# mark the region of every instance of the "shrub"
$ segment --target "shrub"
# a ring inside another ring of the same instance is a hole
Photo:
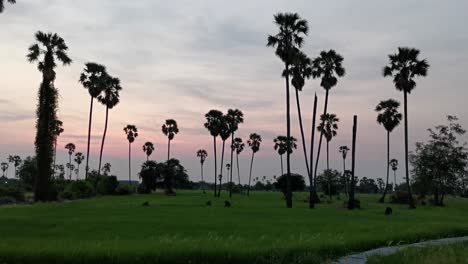
[[[292,192],[297,191],[301,191],[305,190],[306,186],[303,176],[298,174],[291,173],[291,190]],[[275,188],[281,190],[286,196],[286,187],[287,183],[286,179],[287,175],[285,174],[277,178],[277,180],[274,184]]]
[[[390,197],[390,201],[391,203],[400,204],[408,204],[409,202],[409,196],[408,192],[404,191],[396,191],[398,192],[394,192]]]
[[[14,204],[16,203],[16,199],[12,197],[5,196],[1,196],[3,197],[0,197],[0,206],[5,205]]]
[[[129,195],[133,193],[134,191],[132,187],[126,184],[119,184],[115,191],[115,194],[118,195]]]
[[[0,187],[0,197],[8,197],[14,199],[15,202],[24,202],[25,200],[25,193],[23,189],[21,187],[17,186],[10,186],[6,187]]]
[[[103,195],[107,195],[114,194],[119,184],[117,179],[116,176],[101,176],[98,182],[96,189],[98,194]]]
[[[91,197],[95,195],[95,191],[91,183],[84,181],[78,180],[80,181],[75,181],[66,186],[65,190],[61,193],[61,198],[66,199],[80,199],[87,198]]]
[[[140,184],[137,188],[137,192],[140,194],[149,194],[151,191],[146,185],[142,184]]]
[[[460,196],[464,198],[468,198],[468,190],[464,190],[461,194]]]

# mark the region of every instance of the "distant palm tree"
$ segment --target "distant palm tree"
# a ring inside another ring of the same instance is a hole
[[[18,177],[17,167],[21,164],[22,160],[20,156],[17,155],[13,156],[10,155],[8,159],[9,162],[13,164],[14,168],[14,177]]]
[[[79,169],[81,164],[84,159],[84,157],[83,153],[79,152],[77,152],[76,154],[75,152],[75,156],[74,160],[77,164],[77,170],[76,174],[78,180],[79,177]]]
[[[4,6],[5,8],[4,4],[4,0],[0,0],[0,12],[1,14],[4,10]],[[16,2],[16,0],[6,0],[7,2],[11,4],[15,4]]]
[[[105,125],[102,140],[99,159],[98,174],[99,176],[101,169],[102,157],[107,130],[108,124],[109,109],[113,109],[120,101],[119,96],[119,92],[123,89],[120,85],[120,80],[111,76],[107,75],[104,81],[103,90],[101,94],[97,98],[100,103],[106,106],[106,110]]]
[[[228,109],[227,115],[226,116],[227,122],[231,135],[231,150],[230,163],[232,166],[233,162],[233,156],[234,148],[232,147],[234,143],[234,137],[235,133],[238,129],[240,124],[244,122],[243,114],[241,110],[237,109]],[[233,185],[232,176],[233,173],[231,169],[230,172],[230,184],[229,197],[232,197],[232,189]]]
[[[385,197],[387,192],[387,188],[389,181],[390,159],[390,134],[400,123],[402,118],[402,114],[398,112],[398,107],[399,109],[400,103],[393,99],[387,99],[389,100],[382,101],[376,106],[375,111],[378,112],[377,121],[379,124],[383,125],[387,133],[387,162],[386,160],[387,165],[387,169],[386,174],[387,174],[386,181],[386,188],[385,188],[382,196],[379,200],[382,204],[385,200]]]
[[[274,148],[278,153],[280,156],[281,171],[281,175],[284,175],[283,164],[283,156],[288,150],[289,149],[289,152],[292,153],[294,148],[295,150],[297,147],[297,141],[298,140],[293,137],[288,141],[287,138],[286,136],[277,136],[274,140]],[[291,144],[291,145],[288,149],[288,142]]]
[[[27,58],[29,62],[38,62],[38,69],[42,74],[42,82],[39,89],[37,111],[36,110],[37,120],[36,125],[37,129],[35,141],[36,148],[37,166],[38,171],[35,184],[34,199],[37,201],[46,201],[50,199],[50,178],[52,174],[54,142],[55,137],[53,129],[57,119],[58,97],[58,91],[54,84],[56,77],[55,69],[58,61],[65,65],[71,64],[72,60],[68,57],[67,52],[68,48],[63,39],[56,34],[46,33],[39,31],[35,35],[36,43],[29,47],[29,51]]]
[[[289,140],[291,136],[290,125],[290,98],[289,87],[290,83],[289,78],[290,67],[293,63],[294,59],[298,52],[299,48],[301,48],[304,41],[304,37],[308,32],[308,24],[306,20],[300,18],[300,16],[296,13],[279,13],[274,16],[274,23],[279,27],[279,32],[275,35],[269,35],[268,38],[267,46],[276,48],[275,54],[281,59],[285,66],[283,74],[286,80],[286,101],[287,137]],[[286,204],[288,208],[292,208],[292,196],[290,178],[290,154],[287,152],[287,187]]]
[[[72,174],[73,170],[74,172],[75,166],[71,163],[67,163],[66,166],[68,169],[70,174],[69,176],[69,180],[71,180]]]
[[[14,162],[14,156],[13,155],[9,155],[7,159],[8,163],[9,163],[13,164]],[[7,172],[7,177],[8,175],[8,170]]]
[[[227,139],[231,136],[231,130],[228,124],[227,116],[223,116],[222,120],[222,124],[220,132],[220,136],[222,141],[221,163],[219,177],[219,181],[218,197],[220,197],[222,187],[223,169],[224,161],[225,147],[225,143]]]
[[[95,63],[86,63],[83,71],[80,76],[79,80],[85,89],[87,89],[91,99],[90,104],[88,131],[87,152],[86,159],[85,176],[85,180],[88,177],[89,165],[90,148],[91,132],[92,119],[94,98],[97,98],[101,93],[104,90],[108,77],[105,66]]]
[[[55,120],[53,125],[54,143],[54,155],[53,164],[53,168],[55,168],[56,163],[56,153],[58,137],[60,136],[60,134],[64,132],[63,126],[63,122],[59,120]],[[53,178],[55,175],[55,169],[53,171]]]
[[[201,176],[202,188],[204,195],[206,192],[205,193],[204,181],[203,168],[205,160],[208,155],[206,150],[202,149],[201,149],[197,151],[197,157],[201,158],[200,159],[201,169]]]
[[[64,148],[68,150],[69,158],[69,164],[73,164],[71,162],[71,157],[73,153],[74,153],[76,148],[75,144],[71,143],[69,143],[65,146],[66,147]],[[72,171],[73,170],[69,170],[69,177],[71,181]]]
[[[103,166],[102,170],[104,175],[106,176],[110,173],[111,169],[111,164],[109,163],[105,163]]]
[[[396,191],[396,187],[397,183],[396,178],[396,172],[398,168],[398,160],[394,159],[391,159],[390,162],[390,164],[394,173],[394,179],[393,186],[393,190]]]
[[[151,142],[146,142],[143,146],[143,153],[144,151],[147,157],[147,161],[149,161],[149,158],[155,149],[154,146],[155,145]]]
[[[330,178],[331,171],[330,172],[329,159],[329,144],[333,137],[335,137],[337,134],[338,125],[337,124],[339,120],[336,116],[335,114],[331,114],[327,113],[327,114],[321,116],[321,123],[318,127],[318,132],[319,132],[324,135],[327,141],[327,149],[326,147],[327,155],[327,174]],[[330,179],[328,181],[328,191],[330,199],[331,199],[331,188]]]
[[[339,147],[339,151],[342,155],[343,163],[343,178],[345,193],[346,197],[348,195],[348,191],[347,184],[348,186],[347,179],[347,178],[345,174],[346,172],[346,161],[347,155],[350,149],[345,145]]]
[[[251,133],[249,139],[247,142],[247,144],[251,147],[252,151],[252,154],[250,168],[249,179],[247,195],[249,195],[250,190],[250,186],[252,171],[253,164],[254,158],[255,153],[259,151],[262,140],[261,136],[255,133]]]
[[[205,128],[209,131],[211,136],[213,136],[214,150],[214,194],[216,197],[217,193],[217,160],[216,143],[216,139],[220,134],[222,128],[223,122],[223,116],[224,116],[222,112],[218,110],[211,110],[206,114],[205,115],[206,121],[204,125]]]
[[[315,58],[312,62],[312,74],[313,78],[321,78],[321,83],[320,85],[324,88],[326,93],[325,96],[324,110],[322,116],[324,116],[327,114],[329,93],[330,89],[334,87],[338,82],[338,77],[343,77],[345,74],[345,70],[342,64],[344,58],[333,50],[327,51],[322,51],[319,57]],[[317,175],[318,163],[320,158],[321,148],[323,137],[323,132],[319,131],[321,133],[317,153],[316,162],[314,170],[314,182],[315,188],[317,183],[316,180]]]
[[[129,185],[131,185],[131,145],[135,140],[138,136],[138,131],[136,126],[134,125],[128,125],[123,129],[127,137],[127,139],[129,143]]]
[[[6,178],[7,176],[5,174],[6,171],[8,171],[9,166],[7,162],[2,162],[0,166],[1,166],[2,174],[2,178]]]
[[[177,134],[179,131],[178,126],[176,121],[172,119],[167,119],[162,127],[162,131],[168,138],[168,153],[167,158],[169,161],[170,157],[170,143],[172,139],[173,141],[175,134]]]
[[[392,76],[395,86],[398,91],[403,91],[404,95],[404,116],[405,138],[405,166],[406,182],[408,190],[409,200],[409,208],[415,208],[414,200],[412,196],[409,178],[408,143],[408,121],[407,100],[407,96],[416,86],[415,77],[426,77],[429,66],[428,62],[425,59],[421,60],[418,58],[420,51],[414,48],[400,47],[398,49],[398,53],[389,55],[389,64],[383,68],[383,77]]]
[[[240,176],[239,158],[239,155],[243,150],[245,146],[241,138],[238,137],[234,139],[234,141],[231,146],[231,149],[234,149],[236,152],[236,158],[238,177],[238,184],[241,185]]]

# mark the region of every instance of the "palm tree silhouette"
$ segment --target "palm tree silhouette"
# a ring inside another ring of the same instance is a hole
[[[206,192],[205,193],[204,181],[203,168],[205,160],[208,155],[206,150],[202,149],[201,149],[197,151],[197,157],[201,158],[200,159],[201,169],[201,174],[202,188],[204,195]]]
[[[111,164],[109,163],[105,163],[103,166],[102,170],[104,175],[106,175],[106,176],[110,173],[111,169]]]
[[[398,111],[400,104],[399,102],[393,99],[387,99],[389,100],[382,101],[376,106],[375,111],[378,112],[377,121],[379,124],[383,125],[387,132],[387,157],[386,186],[388,186],[389,179],[390,161],[390,134],[400,123],[402,116]],[[385,197],[387,192],[387,187],[386,187],[381,198],[380,197],[379,202],[383,203],[385,201]]]
[[[149,158],[155,149],[154,144],[151,142],[146,142],[143,146],[143,153],[144,151],[147,157],[147,161],[149,161]]]
[[[67,163],[66,166],[68,169],[70,174],[69,175],[69,180],[71,180],[73,169],[74,171],[75,167],[72,163]]]
[[[396,177],[396,172],[398,168],[398,160],[394,159],[391,159],[390,162],[390,166],[391,166],[394,173],[394,177],[393,188],[395,192],[396,190],[396,184],[397,186]]]
[[[14,156],[13,155],[9,155],[7,159],[8,163],[9,163],[13,164],[14,162]],[[8,170],[7,172],[7,177],[8,175]]]
[[[241,110],[237,109],[228,109],[227,115],[226,116],[227,122],[231,135],[231,150],[230,163],[232,166],[233,160],[233,156],[234,148],[232,147],[234,143],[234,137],[235,133],[238,129],[240,124],[244,122],[243,114]],[[230,179],[229,192],[229,197],[232,197],[232,189],[233,185],[232,176],[233,173],[231,169],[230,172],[230,176],[229,174]]]
[[[334,87],[338,82],[338,77],[343,77],[345,74],[345,70],[342,64],[344,58],[333,50],[328,51],[322,51],[319,57],[315,58],[312,62],[312,74],[313,78],[321,78],[321,85],[323,89],[324,87],[326,93],[325,96],[324,110],[322,116],[324,116],[327,114],[329,93],[330,89]],[[314,188],[316,191],[316,179],[317,175],[318,163],[320,158],[321,148],[323,137],[323,132],[319,131],[321,132],[320,137],[317,153],[316,161],[314,171]]]
[[[206,121],[204,125],[204,127],[208,130],[209,130],[211,136],[213,136],[214,150],[214,166],[214,195],[216,198],[217,192],[217,176],[216,178],[217,170],[217,160],[216,143],[216,139],[220,134],[223,123],[223,116],[224,116],[222,112],[218,110],[211,110],[206,114],[205,115]]]
[[[336,116],[335,114],[331,114],[327,113],[327,114],[321,116],[321,124],[317,127],[318,131],[319,132],[324,135],[327,141],[326,149],[327,153],[327,174],[330,178],[330,173],[331,173],[329,163],[329,144],[333,137],[335,137],[337,134],[338,125],[337,124],[339,120]],[[331,199],[331,188],[330,179],[328,181],[328,191],[330,199]]]
[[[63,126],[63,122],[59,120],[55,120],[53,125],[54,143],[54,153],[53,166],[54,169],[56,164],[56,153],[58,137],[60,136],[60,134],[64,132]],[[55,175],[55,169],[53,171],[52,179]]]
[[[45,201],[50,199],[50,178],[52,174],[54,139],[55,137],[53,129],[57,116],[56,114],[58,106],[58,91],[54,84],[56,77],[54,69],[57,65],[56,61],[62,62],[63,65],[69,65],[72,61],[67,54],[68,47],[63,39],[56,34],[49,33],[45,33],[38,31],[35,36],[37,42],[29,47],[29,51],[27,58],[29,62],[38,62],[38,69],[42,74],[42,82],[38,93],[37,120],[36,125],[37,129],[35,141],[38,173],[36,178],[34,198],[37,201]]]
[[[276,47],[275,54],[281,59],[285,66],[283,74],[286,80],[286,99],[287,139],[289,140],[291,136],[290,125],[290,100],[289,87],[290,83],[289,79],[290,73],[289,75],[290,68],[299,49],[302,45],[304,41],[304,37],[308,32],[308,24],[306,20],[300,18],[300,16],[296,13],[279,13],[274,16],[274,23],[279,27],[279,32],[275,35],[269,35],[268,37],[267,46],[272,47]],[[292,208],[292,198],[290,178],[290,154],[287,152],[287,187],[286,204],[288,208]]]
[[[239,155],[243,150],[245,146],[241,138],[238,137],[234,139],[234,141],[231,146],[231,149],[234,149],[236,152],[237,174],[238,172],[238,183],[241,187],[240,174],[239,159]]]
[[[173,141],[175,134],[177,134],[179,131],[178,126],[176,121],[172,119],[167,119],[162,127],[162,131],[168,138],[168,153],[167,158],[169,161],[170,157],[170,143],[172,139]]]
[[[250,186],[252,171],[253,164],[254,158],[255,153],[259,151],[262,140],[261,136],[255,133],[251,133],[249,139],[247,142],[247,144],[251,147],[252,151],[251,161],[250,168],[249,179],[247,195],[249,195],[250,191]]]
[[[4,4],[4,0],[0,0],[0,12],[1,14],[4,10],[5,5]],[[11,4],[15,4],[16,2],[16,0],[6,0],[7,2]]]
[[[120,79],[116,78],[106,75],[104,79],[104,84],[102,93],[98,95],[97,100],[102,104],[106,106],[106,110],[105,125],[102,140],[100,152],[98,171],[98,175],[100,175],[102,159],[103,152],[106,135],[107,132],[108,122],[109,109],[113,109],[119,102],[119,92],[123,89],[120,85]]]
[[[130,124],[123,128],[126,135],[127,135],[127,139],[129,143],[129,185],[131,185],[131,145],[135,140],[138,136],[138,130],[136,126],[134,125],[130,125]]]
[[[0,166],[1,166],[2,174],[2,178],[7,178],[7,176],[5,174],[6,171],[8,171],[8,168],[9,166],[7,162],[2,162]]]
[[[348,186],[347,179],[347,178],[345,174],[346,170],[346,161],[347,155],[350,149],[345,145],[339,147],[339,151],[342,155],[343,163],[343,178],[345,193],[346,197],[348,195],[348,191],[347,184]]]
[[[12,163],[13,163],[14,169],[14,177],[18,178],[18,173],[17,168],[20,164],[21,166],[22,161],[21,157],[17,155],[13,156],[10,156],[9,158],[9,162]]]
[[[66,147],[64,148],[68,150],[69,160],[69,164],[73,164],[71,162],[71,157],[73,153],[74,153],[76,148],[75,144],[71,143],[69,143],[65,146]],[[69,177],[71,181],[72,171],[73,170],[69,170]]]
[[[428,62],[424,59],[421,60],[418,58],[420,51],[414,48],[400,47],[398,49],[398,53],[389,55],[389,64],[383,68],[383,76],[385,77],[389,76],[393,77],[393,81],[397,90],[403,92],[404,96],[404,117],[405,139],[405,170],[406,182],[408,190],[409,200],[409,208],[411,209],[415,208],[414,200],[413,200],[409,178],[408,139],[408,120],[407,97],[416,86],[415,77],[426,77],[429,66]]]
[[[298,140],[293,137],[288,141],[287,138],[286,136],[277,136],[274,140],[274,148],[278,153],[280,156],[281,171],[281,175],[284,175],[283,164],[283,156],[288,150],[291,154],[294,151],[292,150],[297,148],[297,141]],[[291,144],[291,145],[288,149],[288,142]]]
[[[79,82],[82,83],[83,87],[88,90],[90,97],[90,109],[89,114],[88,133],[87,152],[86,159],[85,176],[85,180],[88,177],[89,165],[90,147],[91,131],[93,108],[94,98],[98,97],[105,87],[108,77],[105,66],[95,63],[86,63],[83,71],[80,76]]]
[[[79,169],[81,164],[84,159],[84,157],[83,153],[79,152],[77,152],[76,154],[75,152],[75,156],[74,160],[77,164],[77,170],[76,174],[78,180],[79,177]]]
[[[220,135],[222,142],[221,165],[220,168],[219,178],[220,184],[219,182],[218,197],[220,197],[222,187],[223,169],[224,160],[225,148],[225,143],[227,139],[231,136],[231,131],[230,127],[228,123],[227,116],[223,116],[222,121],[222,123],[220,131]]]

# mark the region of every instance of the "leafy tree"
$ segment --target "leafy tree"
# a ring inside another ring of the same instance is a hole
[[[157,167],[157,178],[161,179],[160,185],[165,188],[166,194],[170,195],[174,195],[175,193],[174,189],[178,186],[182,186],[188,184],[188,176],[184,167],[180,164],[179,160],[175,159],[171,159],[163,163],[158,163],[161,165]]]
[[[394,159],[390,160],[390,165],[394,173],[394,181],[393,183],[394,191],[396,191],[397,182],[396,179],[396,172],[398,168],[398,160]]]
[[[281,175],[284,175],[283,164],[283,155],[288,151],[290,154],[294,151],[292,150],[297,148],[297,141],[298,140],[293,137],[289,140],[287,140],[287,136],[277,136],[274,140],[274,148],[278,153],[280,156],[281,171]],[[288,142],[289,142],[290,146],[288,148]]]
[[[63,126],[63,122],[59,120],[55,120],[53,124],[54,145],[54,153],[53,166],[54,169],[55,167],[56,163],[57,145],[58,138],[60,135],[60,134],[64,132]],[[52,179],[55,175],[55,168],[53,171]]]
[[[230,163],[232,166],[233,162],[233,156],[234,148],[232,147],[234,143],[234,139],[235,133],[238,129],[240,124],[244,122],[244,116],[241,110],[237,109],[228,109],[228,111],[226,115],[226,120],[231,136],[231,148]],[[233,183],[232,178],[233,170],[230,170],[229,193],[229,197],[232,197],[232,191]]]
[[[77,176],[77,180],[79,177],[79,169],[81,164],[84,159],[84,157],[83,153],[79,152],[75,153],[75,158],[74,160],[77,164],[77,170],[76,174]]]
[[[239,155],[243,150],[245,146],[241,138],[237,137],[234,140],[233,144],[231,145],[231,149],[234,149],[236,152],[237,173],[238,175],[238,184],[241,185],[240,176],[239,158]]]
[[[197,151],[197,156],[200,160],[201,170],[201,177],[203,193],[205,194],[205,189],[203,170],[204,163],[208,155],[206,150],[202,149],[201,149]]]
[[[151,142],[145,142],[145,144],[143,146],[143,151],[146,155],[147,157],[147,161],[149,161],[149,158],[155,149],[154,146],[155,145]]]
[[[366,177],[363,177],[359,182],[358,191],[362,193],[377,193],[379,189],[374,179],[370,179]]]
[[[428,62],[424,59],[422,60],[418,59],[420,51],[414,48],[400,47],[398,49],[398,53],[389,55],[389,64],[383,68],[383,76],[385,77],[389,76],[393,77],[393,81],[397,90],[403,92],[404,96],[404,116],[405,138],[405,167],[406,183],[408,188],[409,200],[409,208],[415,208],[415,204],[411,194],[411,189],[409,175],[408,136],[408,120],[407,97],[416,86],[415,77],[426,77],[429,66]]]
[[[134,125],[130,125],[130,124],[123,128],[126,135],[127,135],[127,139],[129,143],[129,186],[131,183],[131,145],[135,140],[138,136],[138,130],[136,126]]]
[[[0,0],[0,12],[1,14],[4,10],[4,6],[5,8],[4,4],[4,0]],[[16,2],[16,0],[6,0],[7,2],[11,4],[15,4]]]
[[[162,127],[162,133],[168,137],[168,161],[170,158],[170,142],[174,139],[175,135],[179,132],[178,126],[176,121],[172,119],[167,119]]]
[[[378,188],[380,193],[382,193],[386,191],[387,188],[388,190],[388,182],[386,185],[382,178],[377,178],[377,182]]]
[[[262,140],[261,136],[255,133],[251,133],[249,139],[247,142],[247,143],[252,150],[252,154],[250,168],[249,179],[247,195],[249,195],[250,189],[250,185],[252,172],[254,157],[255,153],[259,151]]]
[[[68,151],[69,158],[69,162],[68,164],[72,165],[71,161],[71,158],[73,154],[74,153],[76,148],[75,144],[71,143],[69,143],[65,146],[65,149],[69,150]],[[70,166],[67,166],[68,169],[69,167],[69,178],[71,179],[72,174],[72,170]]]
[[[142,193],[149,193],[156,190],[159,175],[157,172],[159,168],[158,167],[159,164],[155,161],[151,161],[147,160],[147,161],[143,163],[139,176],[142,181],[139,188],[139,192]]]
[[[222,112],[218,110],[211,110],[206,114],[205,115],[206,121],[204,125],[205,128],[209,131],[211,136],[213,137],[214,151],[214,194],[216,197],[217,193],[217,176],[216,178],[217,170],[217,160],[216,143],[216,139],[220,134],[223,124],[223,116],[224,116]]]
[[[306,186],[305,181],[303,175],[293,173],[290,175],[291,191],[301,191],[305,190]],[[288,191],[287,188],[287,175],[280,175],[282,176],[276,178],[276,182],[274,184],[275,188],[279,190],[286,196]]]
[[[325,194],[330,196],[331,197],[333,195],[337,195],[339,190],[341,187],[341,181],[340,183],[341,174],[336,170],[324,170],[322,174],[318,175],[317,179],[317,183],[320,188]]]
[[[63,39],[56,34],[49,33],[45,33],[38,31],[35,36],[37,42],[29,47],[29,51],[27,58],[29,62],[38,62],[38,69],[42,74],[42,82],[39,89],[38,98],[38,104],[36,113],[37,117],[36,127],[37,129],[35,141],[37,161],[38,163],[38,173],[36,179],[34,197],[36,201],[46,201],[51,199],[50,194],[50,178],[52,174],[53,152],[53,148],[55,136],[54,131],[55,120],[57,120],[58,96],[58,91],[54,84],[56,77],[55,69],[58,61],[65,65],[71,64],[72,60],[68,57],[67,52],[68,48]]]
[[[350,150],[347,145],[344,145],[339,147],[339,151],[342,155],[343,163],[343,170],[342,179],[343,179],[345,195],[349,194],[348,193],[348,189],[347,185],[348,185],[347,177],[345,176],[346,168],[346,161],[347,155]]]
[[[33,190],[35,178],[38,172],[37,167],[37,161],[35,157],[29,157],[29,156],[24,159],[23,163],[19,166],[18,171],[18,176],[20,180],[24,185],[27,190],[29,191]]]
[[[274,16],[274,22],[280,31],[274,35],[269,35],[268,38],[267,46],[276,48],[275,53],[281,60],[284,64],[285,68],[283,74],[286,80],[286,118],[287,122],[286,126],[287,130],[287,139],[290,139],[291,135],[290,122],[290,95],[289,91],[290,81],[289,79],[290,75],[290,66],[293,64],[299,50],[302,46],[304,41],[304,37],[308,32],[308,24],[306,20],[300,18],[300,16],[296,13],[279,13]],[[287,186],[286,204],[288,208],[292,208],[292,193],[290,190],[290,180],[287,180]],[[290,154],[287,152],[287,175],[291,175],[290,162]]]

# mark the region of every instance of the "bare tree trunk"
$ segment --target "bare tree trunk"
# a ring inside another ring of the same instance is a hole
[[[355,187],[355,160],[356,146],[357,126],[357,117],[358,116],[354,115],[353,122],[353,127],[352,148],[352,155],[351,182],[349,199],[348,204],[348,209],[352,210],[353,209],[355,208]]]
[[[315,165],[314,176],[314,182],[316,188],[316,180],[317,174],[318,164],[320,157],[321,147],[323,139],[323,131],[321,131],[320,136],[320,138],[317,152],[317,156]],[[330,90],[326,89],[326,93],[325,100],[323,116],[327,114],[328,101],[329,91]]]
[[[309,208],[311,209],[315,208],[315,198],[317,194],[316,184],[312,176],[313,167],[313,159],[315,132],[316,121],[317,105],[317,96],[315,93],[314,100],[314,105],[312,119],[311,139],[310,156],[310,169],[309,176],[308,174],[310,184],[309,193]]]
[[[290,146],[291,129],[290,126],[290,96],[289,89],[290,91],[289,84],[289,65],[287,64],[285,65],[286,71],[286,107],[287,129],[287,146]],[[288,151],[286,152],[287,160],[287,187],[286,202],[287,208],[292,208],[292,200],[291,179],[291,175],[290,156],[290,152]],[[249,189],[250,187],[250,178],[249,180]]]
[[[405,89],[404,94],[404,114],[405,134],[405,167],[406,179],[407,187],[409,198],[409,207],[410,209],[414,209],[416,208],[412,195],[410,183],[409,178],[409,166],[408,147],[409,149],[408,142],[408,120],[407,99],[407,93]]]
[[[387,131],[387,163],[386,180],[386,186],[385,186],[383,194],[379,201],[379,202],[383,203],[385,200],[386,194],[387,194],[389,179],[390,161],[390,133],[391,132]]]
[[[299,123],[301,135],[303,149],[307,173],[309,176],[310,172],[308,161],[306,145],[304,133],[302,118],[301,111],[299,95],[299,93],[297,89],[295,89],[296,99],[297,108],[298,112]]]
[[[220,182],[218,190],[218,197],[220,197],[222,186],[223,167],[224,163],[225,144],[225,140],[223,140],[222,151],[221,163],[220,172],[220,176],[221,176],[219,180]]]
[[[252,152],[252,154],[250,168],[249,178],[248,185],[247,195],[249,196],[250,192],[250,187],[252,171],[254,156],[255,152]]]
[[[217,192],[217,175],[216,177],[217,171],[217,160],[216,143],[216,137],[213,137],[214,143],[214,160],[215,164],[214,169],[215,172],[214,177],[214,195],[216,198]]]
[[[85,173],[85,179],[87,179],[88,178],[89,166],[90,145],[91,133],[92,120],[93,104],[94,98],[91,96],[90,108],[89,117],[88,133],[87,150],[86,162]]]
[[[106,113],[105,122],[105,126],[103,134],[101,146],[100,153],[99,161],[98,172],[98,176],[100,176],[101,169],[101,165],[103,153],[103,151],[105,140],[106,135],[107,131],[108,123],[108,117],[109,107],[106,106]]]

